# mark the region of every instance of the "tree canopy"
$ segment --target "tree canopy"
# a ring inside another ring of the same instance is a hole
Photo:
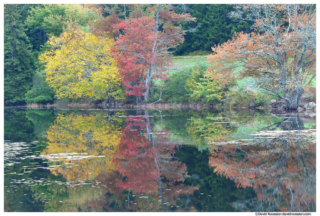
[[[113,40],[102,36],[96,36],[90,33],[86,33],[79,28],[71,28],[59,37],[52,37],[49,42],[51,49],[42,54],[39,59],[46,64],[46,80],[50,86],[55,91],[57,98],[78,98],[85,97],[99,99],[109,96],[117,98],[121,98],[120,78],[115,60],[111,56],[110,50],[113,45]]]
[[[316,66],[316,13],[313,5],[302,6],[294,5],[250,5],[245,7],[250,13],[248,17],[256,20],[255,29],[257,31],[247,34],[242,32],[234,35],[233,39],[223,44],[217,46],[213,49],[214,53],[207,58],[212,64],[208,71],[208,75],[214,80],[218,80],[222,84],[226,84],[235,78],[253,77],[256,78],[256,87],[268,94],[285,100],[288,109],[296,109],[298,105],[302,93],[310,87],[312,81],[316,75],[315,64]],[[232,15],[241,19],[243,11],[239,10]],[[235,69],[242,69],[235,73]]]

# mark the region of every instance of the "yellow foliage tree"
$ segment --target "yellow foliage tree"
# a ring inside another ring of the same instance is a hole
[[[86,97],[96,99],[103,99],[111,96],[117,99],[121,99],[123,94],[120,85],[121,79],[119,75],[115,60],[110,56],[110,49],[113,44],[113,40],[102,35],[97,37],[90,33],[86,33],[79,28],[75,27],[69,27],[67,31],[61,34],[60,37],[51,37],[48,43],[50,45],[51,49],[42,54],[39,58],[41,62],[45,63],[45,68],[47,77],[46,80],[51,88],[54,90],[58,99],[63,98],[79,98]]]
[[[42,151],[41,155],[50,161],[55,165],[51,172],[56,175],[60,173],[69,180],[74,181],[80,180],[84,181],[95,177],[101,173],[107,173],[114,170],[117,167],[111,162],[114,155],[118,150],[118,146],[120,141],[122,132],[121,132],[119,124],[111,124],[101,115],[91,116],[85,116],[73,114],[69,115],[59,115],[53,125],[47,130],[48,147]]]

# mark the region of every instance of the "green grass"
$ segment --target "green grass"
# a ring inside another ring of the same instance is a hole
[[[174,57],[173,58],[173,69],[167,71],[165,74],[170,74],[170,76],[185,68],[189,68],[194,66],[198,64],[207,64],[209,67],[209,65],[207,62],[207,57],[205,56],[176,56]],[[156,86],[160,86],[163,85],[164,82],[163,81],[159,79],[155,79],[154,82]]]
[[[180,57],[173,57],[173,63],[175,67],[179,67],[183,68],[187,67],[191,67],[197,64],[206,64],[210,65],[207,62],[207,57],[205,56],[186,56],[182,57],[178,56]]]

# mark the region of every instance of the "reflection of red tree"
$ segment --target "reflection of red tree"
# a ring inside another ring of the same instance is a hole
[[[100,204],[109,211],[143,211],[161,211],[171,209],[171,206],[176,206],[179,201],[177,198],[182,194],[191,194],[199,188],[195,186],[190,186],[182,184],[186,175],[186,166],[174,158],[175,145],[169,139],[169,132],[165,130],[158,132],[151,132],[151,127],[147,120],[143,117],[130,117],[126,119],[127,123],[123,128],[123,132],[118,151],[113,158],[113,163],[116,164],[117,172],[107,173],[100,173],[97,177],[98,186],[105,191],[105,195],[101,197],[101,200],[89,205],[93,209],[97,210]],[[182,209],[190,211],[190,206],[186,206]]]
[[[183,176],[186,172],[186,166],[180,162],[173,159],[172,155],[174,155],[175,145],[168,144],[169,136],[167,131],[163,130],[155,134],[150,132],[151,128],[150,124],[142,117],[127,118],[127,124],[123,130],[123,135],[120,143],[118,152],[114,158],[114,162],[118,164],[117,171],[127,180],[119,180],[116,185],[127,190],[133,190],[134,193],[139,192],[145,193],[158,191],[160,178],[164,178],[164,176],[169,183],[184,180]],[[147,132],[144,135],[143,131]]]
[[[157,176],[157,170],[154,161],[155,153],[150,147],[150,142],[147,137],[140,134],[142,129],[146,127],[146,123],[142,117],[136,118],[128,118],[126,122],[130,122],[123,128],[123,135],[120,141],[119,149],[118,154],[115,155],[114,160],[115,163],[118,164],[117,169],[121,176],[126,177],[125,182],[118,178],[116,183],[118,187],[129,190],[133,188],[136,192],[141,191],[145,192],[149,191],[153,191],[157,190],[157,186],[156,182]]]
[[[315,148],[315,143],[311,141],[307,137],[298,135],[291,134],[289,135],[282,135],[271,141],[254,145],[240,146],[231,145],[217,146],[215,151],[211,151],[212,156],[209,160],[209,165],[215,168],[215,172],[219,173],[229,178],[234,180],[238,187],[246,187],[251,186],[256,189],[259,200],[266,200],[269,202],[275,202],[279,203],[279,199],[275,194],[280,195],[282,201],[279,207],[281,211],[289,211],[294,209],[308,211],[308,208],[316,201],[315,186],[315,169],[316,165]]]

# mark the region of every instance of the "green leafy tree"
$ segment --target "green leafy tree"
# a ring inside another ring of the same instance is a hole
[[[29,29],[29,36],[32,43],[36,51],[40,51],[42,45],[44,45],[51,36],[59,36],[63,31],[69,24],[77,24],[81,26],[87,26],[88,21],[97,18],[97,16],[95,8],[89,8],[79,4],[75,5],[51,4],[47,4],[45,5],[40,5],[34,6],[28,11],[29,15],[26,20],[26,23]]]
[[[19,105],[25,103],[25,93],[31,88],[32,84],[32,77],[34,73],[34,60],[33,56],[31,52],[32,47],[29,42],[27,35],[25,33],[26,29],[20,14],[21,6],[14,4],[5,5],[4,12],[4,100],[6,105]]]
[[[195,101],[200,100],[204,102],[210,102],[216,100],[220,100],[222,99],[224,94],[225,94],[223,90],[228,90],[228,88],[221,85],[220,85],[219,81],[214,81],[211,77],[206,75],[205,72],[207,68],[202,65],[198,65],[198,66],[194,68],[192,73],[191,75],[188,79],[186,83],[186,87],[188,95],[190,96],[190,100],[194,100]]]

